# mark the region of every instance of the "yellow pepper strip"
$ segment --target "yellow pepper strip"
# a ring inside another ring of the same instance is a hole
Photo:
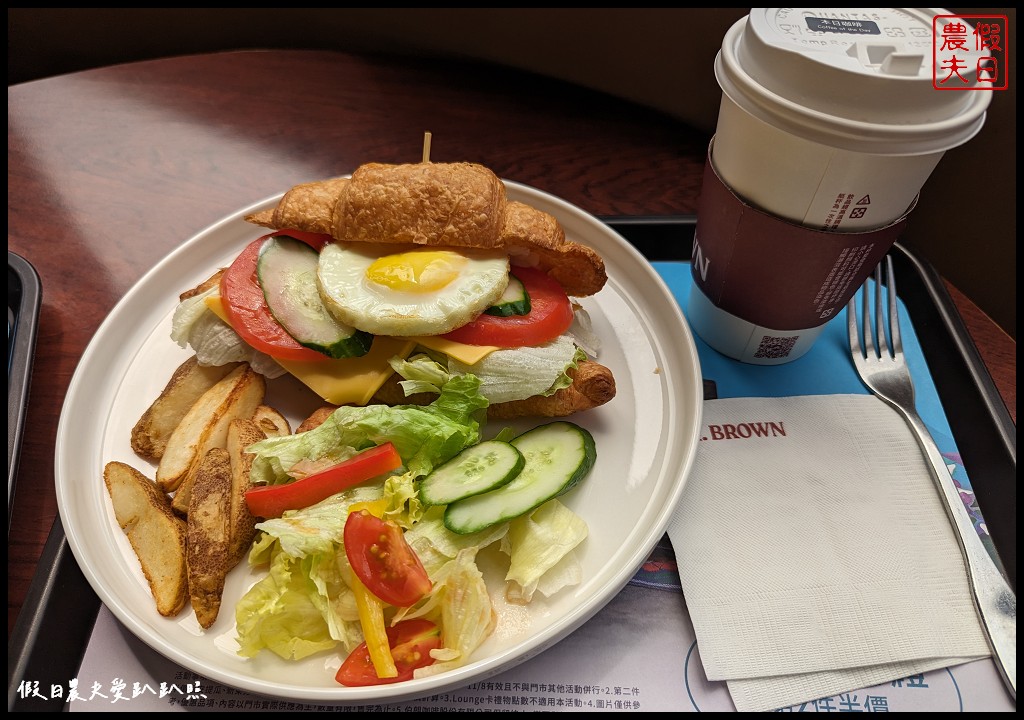
[[[396,677],[398,673],[389,645],[383,613],[383,603],[352,573],[350,583],[355,596],[361,627],[370,657],[379,679]],[[358,503],[350,507],[349,514],[365,509],[377,517],[381,516],[386,508],[386,501],[382,500]]]
[[[358,578],[352,575],[352,588],[354,592],[361,626],[371,661],[379,678],[390,678],[397,677],[398,673],[389,645],[383,613],[383,603],[368,590]]]
[[[349,507],[349,514],[357,513],[365,509],[372,515],[379,518],[382,517],[387,507],[387,500],[383,498],[371,501],[366,501],[355,503]]]

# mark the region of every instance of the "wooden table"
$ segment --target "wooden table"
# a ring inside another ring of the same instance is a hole
[[[550,192],[598,216],[695,214],[708,137],[660,114],[566,85],[492,67],[434,61],[416,63],[327,52],[273,51],[203,55],[111,67],[9,87],[9,249],[31,261],[41,277],[43,296],[32,385],[9,539],[9,632],[13,627],[57,511],[53,479],[55,437],[62,404],[79,359],[104,317],[142,275],[185,239],[231,212],[305,181],[348,173],[364,162],[415,162],[421,158],[424,131],[433,132],[432,161],[478,161],[502,176]],[[1016,347],[1013,341],[953,287],[954,299],[1015,423]]]

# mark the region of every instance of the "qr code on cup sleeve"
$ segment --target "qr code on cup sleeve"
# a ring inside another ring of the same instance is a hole
[[[761,340],[758,348],[754,355],[754,358],[777,359],[788,357],[800,336],[779,337],[764,335]]]

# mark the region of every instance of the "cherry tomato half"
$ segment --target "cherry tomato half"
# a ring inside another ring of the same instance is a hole
[[[415,669],[432,664],[434,660],[429,654],[431,650],[440,648],[442,644],[440,629],[433,623],[420,617],[403,621],[387,629],[387,637],[398,673],[397,677],[387,678],[378,678],[368,652],[366,643],[361,644],[346,658],[336,675],[336,682],[346,686],[363,686],[393,683],[412,679]]]
[[[569,328],[573,319],[572,306],[562,286],[543,272],[532,268],[516,267],[510,272],[521,281],[529,296],[531,308],[527,315],[502,317],[485,314],[442,337],[458,342],[474,345],[490,345],[508,348],[540,345],[556,338]]]
[[[400,607],[411,606],[431,590],[432,584],[419,558],[405,539],[403,531],[396,523],[376,517],[364,509],[348,515],[344,531],[344,543],[347,556],[355,574],[368,590],[385,603]]]
[[[279,518],[285,511],[308,507],[350,487],[398,468],[403,462],[391,442],[387,442],[362,452],[325,470],[287,484],[255,487],[245,492],[245,500],[250,512],[255,516],[265,518]]]
[[[267,304],[257,276],[257,266],[260,247],[267,238],[285,233],[276,232],[262,236],[248,245],[225,272],[221,279],[220,291],[223,304],[231,325],[241,338],[252,347],[273,357],[288,360],[321,361],[329,359],[327,355],[302,346],[288,334],[273,316]],[[314,246],[312,241],[319,236],[312,233],[296,233],[305,236],[296,238]]]

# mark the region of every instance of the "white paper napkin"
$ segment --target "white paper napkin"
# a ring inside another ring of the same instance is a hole
[[[708,680],[726,680],[738,710],[768,710],[828,696],[991,655],[972,601],[961,552],[923,456],[908,426],[894,411],[874,396],[835,395],[708,400],[704,403],[703,434],[692,474],[668,530],[676,553],[683,590]]]

